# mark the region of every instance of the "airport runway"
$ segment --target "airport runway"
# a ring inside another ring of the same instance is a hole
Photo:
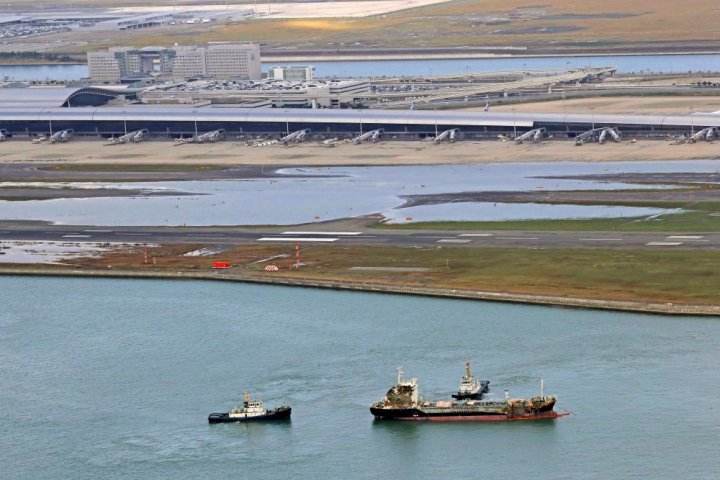
[[[124,243],[195,244],[230,245],[255,244],[292,244],[296,242],[319,245],[421,247],[501,247],[524,248],[604,248],[675,249],[720,249],[720,232],[706,233],[612,232],[502,231],[462,232],[374,229],[362,229],[345,231],[331,230],[328,224],[312,226],[275,228],[203,227],[106,227],[49,225],[40,223],[0,222],[0,241],[112,242]]]

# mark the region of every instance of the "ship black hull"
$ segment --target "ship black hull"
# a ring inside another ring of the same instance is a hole
[[[370,407],[370,411],[377,420],[420,421],[448,422],[471,421],[508,421],[531,420],[551,419],[560,417],[566,415],[557,413],[551,407],[530,413],[516,414],[512,415],[505,412],[500,412],[482,411],[472,412],[465,409],[456,411],[449,410],[441,412],[427,412],[417,408],[386,408]]]
[[[268,421],[285,420],[290,419],[291,413],[291,407],[279,407],[279,408],[268,410],[267,414],[261,416],[247,417],[232,417],[227,413],[213,413],[209,415],[208,420],[210,424],[223,423],[235,423],[258,422]]]

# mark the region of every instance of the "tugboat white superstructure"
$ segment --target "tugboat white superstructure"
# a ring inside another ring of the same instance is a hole
[[[486,380],[478,380],[472,376],[470,368],[470,362],[466,362],[466,375],[462,377],[458,392],[452,395],[453,398],[461,400],[464,399],[475,399],[477,400],[481,399],[484,394],[488,392],[490,382]]]
[[[241,407],[232,409],[229,413],[211,413],[208,418],[209,423],[226,423],[288,419],[291,414],[291,407],[285,404],[274,409],[266,409],[260,399],[252,399],[247,392],[243,396],[243,406]]]

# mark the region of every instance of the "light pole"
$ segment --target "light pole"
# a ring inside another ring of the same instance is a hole
[[[595,130],[594,113],[594,107],[591,107],[591,116],[592,130]]]
[[[694,136],[694,106],[690,106],[690,110],[691,128],[691,137]]]
[[[515,139],[517,138],[516,121],[515,108],[512,108],[513,116],[513,139]]]

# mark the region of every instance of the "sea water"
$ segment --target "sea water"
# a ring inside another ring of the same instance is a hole
[[[0,478],[15,479],[339,478],[348,479],[407,478],[601,479],[666,478],[714,479],[719,477],[720,375],[717,366],[720,324],[716,318],[673,317],[402,296],[212,282],[0,277]],[[468,359],[477,377],[491,380],[491,398],[502,398],[504,387],[514,396],[536,395],[543,377],[546,393],[558,395],[558,410],[573,414],[553,421],[438,424],[375,422],[367,408],[394,384],[397,366],[404,366],[405,377],[417,377],[424,398],[447,399],[458,385]],[[294,407],[290,423],[208,425],[207,414],[231,409],[246,390],[273,406],[286,400]]]

